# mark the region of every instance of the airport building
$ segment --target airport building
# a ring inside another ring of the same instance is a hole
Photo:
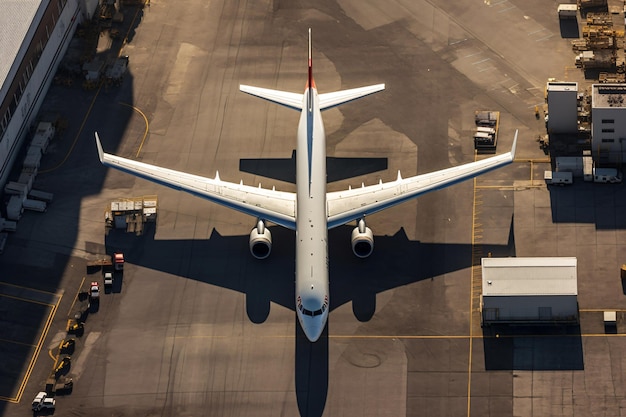
[[[546,98],[549,110],[549,117],[547,123],[547,129],[550,134],[575,134],[578,130],[577,116],[578,96],[578,83],[574,82],[547,82]]]
[[[504,324],[547,324],[562,323],[578,323],[577,283],[577,259],[573,257],[533,257],[525,258],[511,257],[509,258],[483,258],[481,262],[482,268],[482,284],[481,309],[483,325]]]
[[[546,127],[551,139],[561,138],[568,147],[575,147],[584,142],[589,144],[584,147],[590,149],[593,162],[595,167],[622,166],[626,161],[626,148],[624,142],[626,138],[626,83],[602,83],[592,85],[589,96],[578,92],[578,84],[574,82],[548,82],[546,88],[546,99],[549,111]]]
[[[27,138],[32,134],[37,123],[37,114],[60,63],[80,22],[91,19],[98,5],[98,0],[78,0],[74,1],[62,0],[0,0],[0,52],[0,130],[0,186],[4,187]]]
[[[626,84],[593,84],[591,98],[592,126],[592,153],[595,162],[601,165],[621,165],[625,160],[626,144],[623,143],[626,141]]]

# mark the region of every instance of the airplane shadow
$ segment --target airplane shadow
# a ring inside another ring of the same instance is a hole
[[[369,174],[375,172],[388,170],[388,158],[384,157],[380,158],[366,157],[327,157],[327,182],[330,183]],[[246,172],[294,184],[296,183],[296,150],[293,150],[291,158],[244,158],[240,159],[239,171]]]
[[[155,240],[154,228],[146,228],[146,233],[141,236],[112,231],[105,239],[107,253],[122,250],[128,263],[211,284],[245,294],[247,315],[253,323],[263,323],[269,315],[272,302],[294,311],[294,275],[295,265],[294,232],[278,227],[271,227],[273,238],[272,254],[267,260],[257,260],[250,255],[248,249],[248,236],[221,236],[215,229],[208,240]],[[410,241],[402,228],[393,236],[375,236],[375,252],[367,259],[356,258],[352,252],[350,242],[351,226],[342,226],[329,231],[330,273],[330,311],[352,301],[354,316],[361,321],[370,321],[376,310],[376,295],[381,292],[469,267],[471,263],[472,246],[468,244],[425,243],[418,241]],[[321,417],[326,403],[328,384],[328,325],[317,343],[309,342],[298,324],[294,313],[296,339],[295,360],[297,402],[302,417]]]
[[[298,407],[301,417],[322,417],[327,398],[329,375],[329,353],[328,324],[325,328],[317,342],[311,343],[306,337],[296,317],[294,321],[295,325],[296,342],[295,351],[295,376],[296,394]]]

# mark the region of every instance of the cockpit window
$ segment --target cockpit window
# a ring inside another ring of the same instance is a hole
[[[302,313],[303,314],[308,316],[313,317],[321,315],[327,310],[328,306],[327,297],[325,297],[325,301],[321,307],[320,309],[313,311],[307,309],[303,307],[300,296],[297,299],[297,307]]]

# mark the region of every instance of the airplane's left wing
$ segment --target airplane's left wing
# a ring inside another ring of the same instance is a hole
[[[302,111],[303,99],[303,94],[289,92],[278,90],[263,88],[246,85],[240,85],[240,91],[258,97],[262,98],[268,101],[273,102],[298,111]]]
[[[469,179],[513,162],[517,140],[517,130],[516,132],[512,148],[510,152],[478,161],[404,179],[400,177],[399,173],[396,181],[361,187],[338,192],[327,193],[328,221],[328,228],[336,227],[396,205],[428,192],[444,188],[459,182]]]
[[[295,193],[284,192],[222,181],[218,175],[213,179],[190,174],[127,159],[110,154],[104,152],[97,133],[95,133],[97,147],[101,164],[177,190],[181,190],[255,217],[272,222],[290,229],[295,229]]]

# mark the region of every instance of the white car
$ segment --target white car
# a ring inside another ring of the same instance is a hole
[[[54,398],[48,397],[46,392],[39,392],[34,399],[32,403],[32,411],[39,411],[43,409],[54,409],[56,402]]]
[[[113,276],[112,272],[105,272],[104,275],[104,283],[105,287],[111,287],[113,284]]]
[[[38,410],[40,406],[43,402],[47,396],[47,393],[45,392],[39,392],[33,400],[32,405],[32,409],[34,410]]]

